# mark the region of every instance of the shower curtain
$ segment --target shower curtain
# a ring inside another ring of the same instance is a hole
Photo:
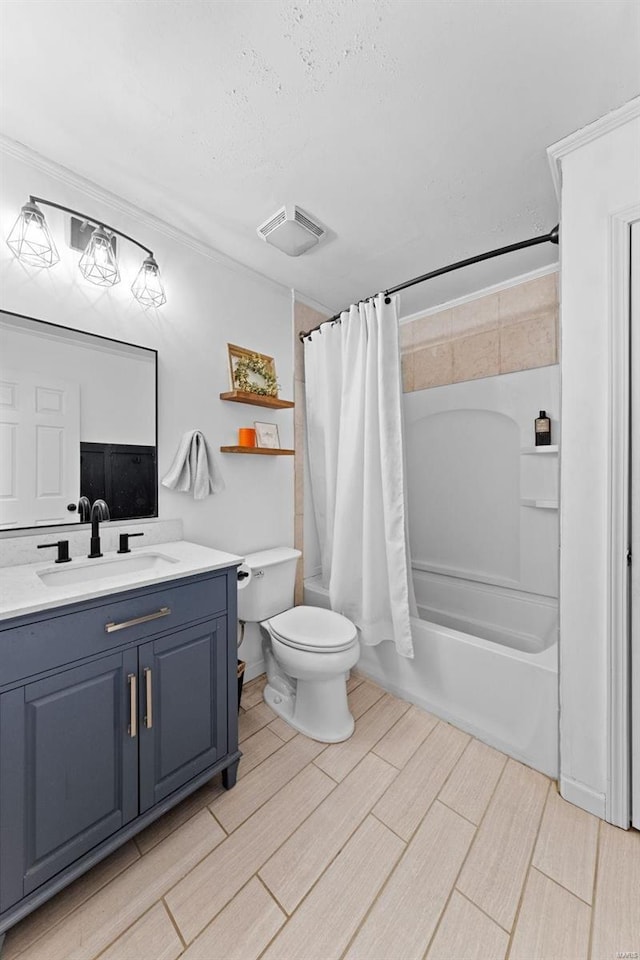
[[[331,608],[350,618],[360,629],[362,643],[372,645],[391,638],[402,656],[413,657],[410,618],[413,596],[409,571],[402,433],[401,382],[396,299],[387,304],[383,295],[353,306],[341,316],[341,323],[328,323],[305,342],[306,412],[311,491],[320,543],[323,582],[330,592]]]

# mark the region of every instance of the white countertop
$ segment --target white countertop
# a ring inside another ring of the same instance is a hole
[[[68,564],[56,564],[50,560],[0,569],[0,621],[73,603],[186,577],[242,563],[242,557],[185,541],[172,541],[143,547],[132,546],[130,554],[120,555],[115,552],[105,552],[102,559],[75,558]],[[128,571],[88,582],[46,585],[37,574],[44,572],[64,571],[84,567],[106,565],[112,560],[146,555],[164,557],[173,562],[159,569]]]

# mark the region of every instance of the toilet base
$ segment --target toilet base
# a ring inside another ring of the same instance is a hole
[[[354,720],[348,708],[345,675],[341,674],[330,679],[308,681],[297,679],[295,693],[285,694],[275,689],[268,682],[264,689],[264,700],[276,714],[292,727],[310,738],[323,743],[337,743],[348,739],[353,733],[355,726]]]

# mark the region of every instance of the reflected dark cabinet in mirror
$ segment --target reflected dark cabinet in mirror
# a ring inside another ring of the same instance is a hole
[[[109,506],[111,520],[135,519],[154,516],[156,512],[156,452],[153,446],[81,442],[80,446],[81,464],[81,493],[92,503],[99,499],[105,500]]]

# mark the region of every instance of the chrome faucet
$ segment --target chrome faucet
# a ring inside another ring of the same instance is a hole
[[[98,499],[92,504],[90,517],[91,523],[91,542],[89,558],[98,558],[102,556],[99,532],[99,521],[110,520],[110,515],[107,503],[103,499]]]

